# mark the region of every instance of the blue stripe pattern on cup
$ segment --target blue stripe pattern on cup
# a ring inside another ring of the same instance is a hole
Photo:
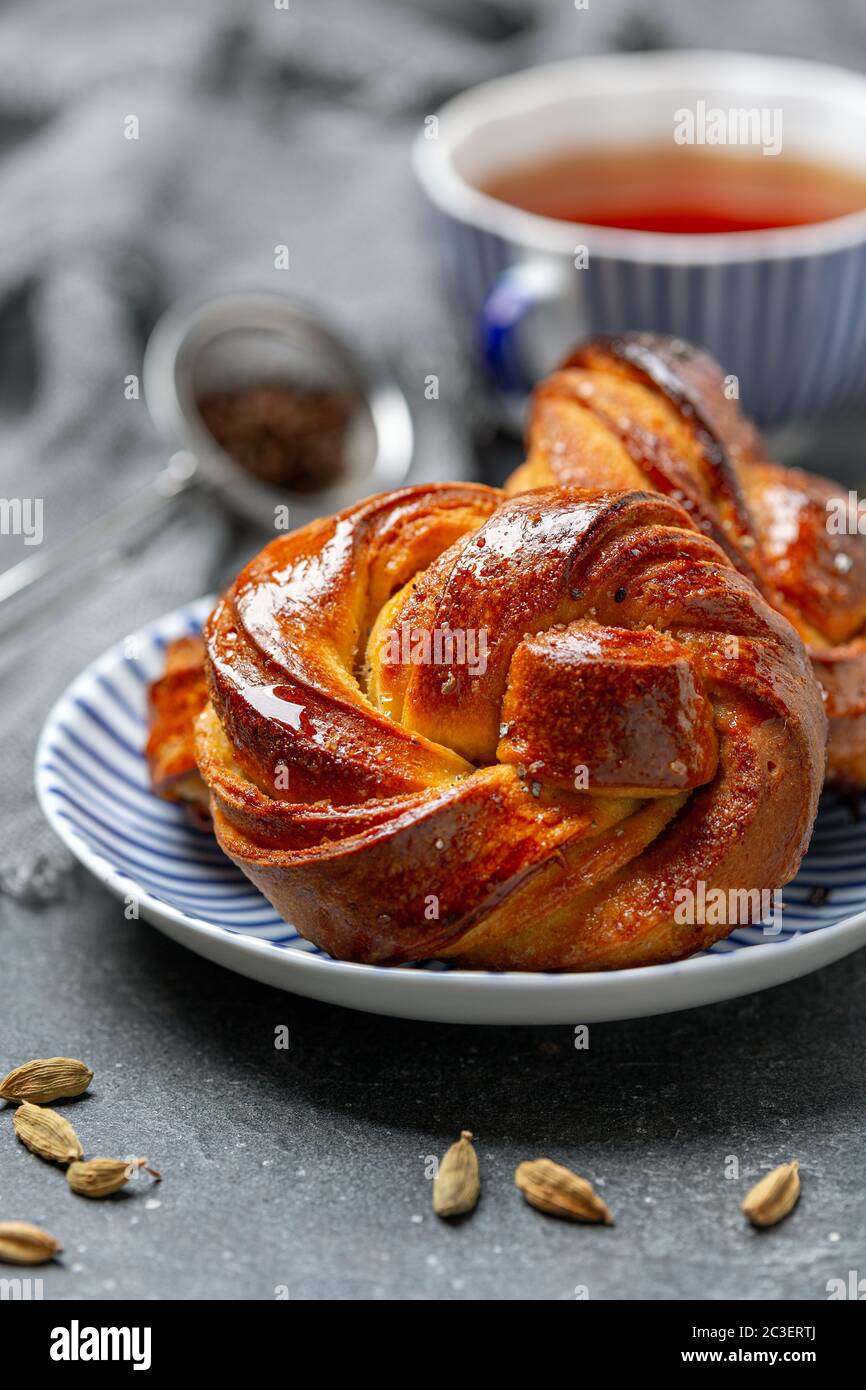
[[[650,330],[682,337],[712,352],[728,374],[736,375],[742,408],[764,427],[816,416],[861,400],[866,386],[866,246],[856,245],[819,255],[711,264],[666,264],[615,259],[591,254],[586,269],[573,269],[563,257],[563,275],[572,281],[548,333],[542,328],[530,335],[519,324],[501,347],[494,367],[495,387],[520,401],[577,340],[589,333]],[[440,214],[440,221],[450,223],[446,243],[466,329],[489,366],[487,308],[504,270],[527,259],[525,249],[476,226]],[[550,313],[548,304],[536,307],[538,316]]]

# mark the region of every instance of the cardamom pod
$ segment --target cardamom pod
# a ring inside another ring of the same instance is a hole
[[[62,1244],[46,1231],[30,1223],[18,1221],[0,1221],[0,1263],[8,1263],[26,1265],[35,1265],[48,1262],[63,1250]]]
[[[477,1155],[472,1143],[473,1134],[469,1131],[463,1130],[459,1140],[450,1147],[441,1161],[433,1183],[433,1210],[439,1217],[450,1217],[464,1214],[473,1210],[478,1202],[480,1191],[479,1169]]]
[[[614,1225],[613,1218],[608,1208],[589,1182],[568,1169],[545,1158],[522,1162],[515,1171],[515,1182],[527,1201],[539,1210],[553,1216],[576,1221]]]
[[[52,1110],[23,1101],[15,1112],[13,1123],[18,1138],[30,1151],[45,1159],[62,1164],[68,1164],[82,1157],[83,1149],[72,1125],[63,1117]]]
[[[143,1157],[130,1160],[120,1160],[98,1157],[86,1160],[73,1162],[67,1170],[67,1180],[72,1190],[81,1195],[93,1198],[104,1198],[120,1190],[129,1180],[137,1169],[143,1168],[159,1181],[161,1176],[157,1171],[147,1166],[147,1159]]]
[[[749,1192],[741,1204],[741,1210],[753,1225],[763,1228],[777,1224],[792,1210],[800,1195],[799,1162],[793,1161],[781,1165],[764,1176]]]
[[[46,1104],[58,1099],[76,1097],[86,1091],[93,1077],[93,1072],[82,1061],[61,1057],[31,1060],[10,1071],[0,1084],[0,1099],[16,1102],[27,1101],[37,1104]]]

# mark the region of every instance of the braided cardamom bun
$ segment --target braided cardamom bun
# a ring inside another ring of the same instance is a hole
[[[536,390],[528,419],[527,460],[505,484],[508,494],[553,484],[593,488],[649,487],[680,501],[701,530],[716,539],[740,570],[754,581],[775,609],[786,616],[806,643],[825,696],[829,720],[828,781],[846,789],[866,789],[866,539],[860,534],[833,534],[830,507],[845,491],[827,479],[768,461],[759,433],[742,415],[720,367],[710,356],[679,340],[645,333],[588,339]]]
[[[304,936],[340,959],[394,963],[434,957],[497,970],[609,969],[677,959],[729,933],[730,925],[677,922],[681,890],[773,890],[793,877],[808,842],[823,778],[826,723],[818,687],[797,634],[676,502],[655,493],[548,489],[513,498],[483,486],[417,486],[374,497],[274,541],[246,567],[210,616],[205,635],[210,702],[197,722],[195,755],[210,793],[215,832],[223,849]]]

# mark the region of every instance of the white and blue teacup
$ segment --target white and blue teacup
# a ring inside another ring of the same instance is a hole
[[[506,171],[576,149],[657,148],[673,136],[678,112],[704,110],[780,113],[782,157],[848,169],[866,179],[866,76],[811,62],[720,52],[659,52],[586,58],[541,67],[481,85],[448,102],[417,138],[413,159],[421,184],[441,216],[462,310],[509,418],[519,419],[526,394],[576,340],[591,332],[642,329],[675,334],[708,348],[737,380],[744,409],[765,426],[813,417],[859,397],[866,387],[866,209],[822,222],[762,230],[694,235],[627,230],[559,221],[507,204],[480,191],[480,185]]]

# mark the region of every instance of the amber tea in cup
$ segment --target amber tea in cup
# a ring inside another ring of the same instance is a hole
[[[698,234],[740,232],[804,225],[831,220],[866,208],[866,179],[843,167],[775,156],[680,146],[654,146],[612,150],[572,149],[502,171],[480,185],[482,191],[504,203],[559,221],[649,232]]]

